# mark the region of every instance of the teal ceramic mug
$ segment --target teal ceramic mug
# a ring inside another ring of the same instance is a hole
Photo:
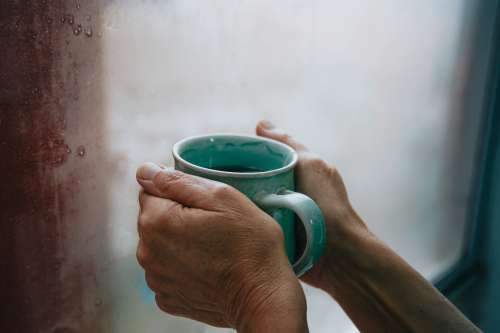
[[[288,258],[297,276],[304,274],[319,258],[323,250],[325,242],[325,228],[324,221],[321,211],[315,202],[304,194],[295,192],[294,171],[298,158],[297,154],[291,147],[276,141],[259,137],[228,134],[215,134],[187,138],[175,144],[173,148],[173,153],[176,169],[187,173],[222,182],[231,185],[243,193],[278,222],[283,229],[285,241],[285,247]],[[305,233],[305,242],[304,249],[301,254],[296,253],[295,225],[296,221],[294,213],[298,216]]]

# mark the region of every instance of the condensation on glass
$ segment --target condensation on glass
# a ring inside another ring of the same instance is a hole
[[[341,170],[354,205],[373,230],[430,279],[454,263],[460,253],[479,113],[461,105],[467,95],[470,76],[476,1],[381,1],[360,4],[341,1],[253,1],[249,2],[121,0],[109,1],[6,1],[0,2],[0,143],[2,184],[0,202],[1,271],[0,298],[5,303],[0,314],[0,332],[213,332],[221,330],[163,314],[154,305],[153,296],[144,284],[143,273],[135,261],[137,200],[135,169],[142,161],[169,162],[172,143],[186,136],[211,132],[252,132],[256,121],[266,117],[289,131]],[[354,329],[338,306],[320,291],[306,288],[312,332],[350,332]]]
[[[0,2],[0,172],[3,178],[0,187],[0,244],[2,254],[0,292],[2,307],[0,314],[0,332],[92,332],[109,331],[104,327],[109,306],[105,293],[109,280],[106,276],[112,261],[109,244],[109,188],[104,171],[106,167],[106,116],[103,101],[101,40],[97,36],[102,27],[96,0],[77,4],[72,1],[7,1]]]

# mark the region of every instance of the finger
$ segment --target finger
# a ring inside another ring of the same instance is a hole
[[[137,223],[139,223],[137,227],[140,238],[143,239],[150,240],[160,230],[164,230],[167,226],[170,230],[178,224],[176,222],[181,220],[181,217],[186,217],[191,212],[186,209],[182,209],[183,207],[176,202],[168,199],[166,199],[151,195],[144,191],[140,192],[140,210]],[[180,216],[181,213],[185,215]]]
[[[139,196],[138,198],[139,204],[139,208],[140,206],[141,210],[144,205],[144,202],[146,198],[149,194],[143,189],[142,188],[139,192]]]
[[[141,267],[146,268],[148,267],[154,258],[153,257],[151,252],[147,247],[144,242],[145,241],[141,238],[140,237],[136,251],[136,257],[137,261]]]
[[[153,182],[153,178],[155,177],[157,173],[166,168],[163,164],[159,166],[151,162],[147,162],[137,169],[136,174],[136,178],[137,182],[141,185],[142,189],[151,194],[161,197],[162,195],[160,191],[156,187]]]
[[[139,193],[140,216],[142,214],[152,215],[151,213],[159,214],[163,214],[171,208],[180,204],[172,200],[153,195],[144,190]]]
[[[291,136],[287,133],[281,129],[276,127],[270,122],[266,120],[258,122],[256,129],[256,135],[276,140],[286,144],[293,148],[298,152],[307,151],[307,148],[302,144],[298,142]]]
[[[145,279],[146,283],[150,289],[154,292],[158,294],[162,294],[171,292],[173,288],[173,280],[164,276],[155,273],[151,271],[146,271],[145,274]]]
[[[156,165],[151,163],[146,163],[137,170],[137,179],[145,191],[160,197],[175,201],[185,206],[211,210],[217,206],[217,202],[213,198],[212,194],[218,189],[227,187],[227,185],[214,181],[191,175],[169,168],[162,169]]]
[[[158,307],[164,312],[168,314],[176,316],[180,315],[181,312],[184,313],[186,312],[186,309],[184,309],[170,301],[171,299],[170,295],[156,293],[155,296],[155,300]]]

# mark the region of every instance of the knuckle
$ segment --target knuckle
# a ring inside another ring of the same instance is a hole
[[[308,166],[317,170],[326,170],[330,168],[330,167],[324,160],[320,158],[315,156],[316,157],[309,158],[307,161]]]
[[[156,186],[158,186],[160,190],[164,190],[168,189],[173,182],[177,182],[182,180],[186,177],[185,176],[184,174],[178,171],[172,170],[174,171],[166,172],[162,172],[157,175],[157,182]]]
[[[340,174],[338,170],[335,166],[331,166],[329,170],[329,174],[334,176],[336,177],[340,177]]]
[[[273,220],[271,223],[270,222],[268,228],[269,236],[274,240],[278,240],[276,241],[284,242],[284,236],[283,231],[281,227],[278,223]]]
[[[225,199],[232,197],[236,195],[237,195],[237,191],[233,187],[226,184],[221,184],[214,188],[214,196],[218,198]]]
[[[165,307],[166,303],[164,299],[160,294],[156,294],[155,297],[155,302],[160,309],[164,310],[164,305]]]
[[[146,247],[142,244],[139,244],[136,251],[136,257],[139,264],[143,267],[147,267],[149,264],[151,260],[151,259]]]
[[[177,229],[184,224],[183,221],[184,217],[182,211],[183,207],[179,205],[173,205],[166,208],[166,209],[163,215],[163,220],[164,218],[165,223],[162,224],[162,230],[168,229],[170,232],[174,232]]]
[[[180,314],[179,308],[169,304],[164,304],[162,310],[166,313],[171,315],[176,316]]]
[[[303,166],[308,169],[313,171],[314,172],[325,175],[330,177],[333,176],[338,175],[338,171],[335,166],[333,166],[329,164],[324,160],[316,156],[306,158],[303,162]]]
[[[158,293],[155,297],[155,301],[158,307],[164,312],[171,315],[177,315],[181,312],[179,312],[179,308],[167,300],[164,296],[160,296]]]
[[[139,199],[138,197],[139,204],[141,208],[143,207],[146,195],[146,192],[143,190],[142,189],[139,193]]]
[[[291,142],[293,141],[293,137],[291,135],[287,133],[283,133],[281,136],[281,139],[286,142]]]
[[[175,220],[181,217],[181,211],[182,206],[178,204],[169,204],[168,206],[164,207],[164,211],[163,214],[166,219],[171,220]]]
[[[142,209],[138,217],[138,225],[139,233],[142,234],[146,234],[152,230],[155,224],[154,222],[154,218],[149,214],[143,210]]]
[[[155,280],[152,276],[151,273],[147,272],[145,274],[145,280],[148,287],[153,291],[157,291],[157,286],[155,282]]]
[[[326,169],[325,167],[324,171],[331,179],[332,177],[336,179],[337,178],[340,176],[338,169],[333,165],[326,164]]]

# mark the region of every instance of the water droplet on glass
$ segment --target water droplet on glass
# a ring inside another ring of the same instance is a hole
[[[37,34],[33,34],[32,37],[34,39],[38,38],[37,37]]]
[[[67,14],[66,17],[67,20],[70,25],[73,25],[74,23],[74,16],[71,14]]]
[[[64,17],[63,15],[60,19],[61,23],[65,23],[66,19],[65,15]]]
[[[100,299],[96,299],[95,301],[95,305],[97,306],[101,306],[103,302],[102,299],[98,298]]]
[[[86,19],[87,21],[91,21],[91,15],[86,15]]]
[[[214,142],[214,138],[210,138],[209,140],[210,142]]]
[[[89,37],[91,37],[93,33],[92,28],[90,27],[86,27],[84,31],[86,36]]]
[[[86,151],[84,146],[79,146],[77,149],[77,155],[81,157],[83,157],[85,155]]]
[[[80,3],[78,1],[76,4],[76,8],[79,10],[81,7]]]
[[[78,24],[76,28],[74,28],[73,32],[75,36],[81,35],[79,34],[81,33],[83,29],[81,25],[82,24]]]
[[[72,152],[71,148],[67,145],[66,144],[66,149],[65,150],[67,154],[70,154]]]
[[[52,24],[53,20],[52,18],[48,17],[47,19],[47,23],[50,24]]]

